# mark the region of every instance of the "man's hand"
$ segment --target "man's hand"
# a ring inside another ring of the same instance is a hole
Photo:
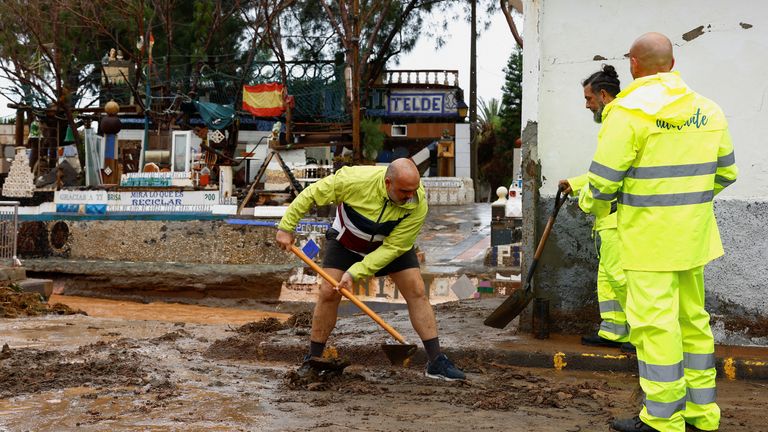
[[[353,286],[354,282],[353,278],[351,274],[347,272],[345,272],[339,282],[339,284],[336,288],[338,291],[338,289],[343,288],[347,289],[348,291],[352,291]]]
[[[560,180],[558,184],[560,189],[564,195],[569,195],[572,191],[571,187],[567,179],[562,179],[564,180]]]
[[[278,247],[286,251],[291,251],[291,247],[294,245],[295,239],[295,235],[293,232],[289,232],[278,229],[276,236],[276,240]]]

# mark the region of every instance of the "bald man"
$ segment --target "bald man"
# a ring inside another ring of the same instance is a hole
[[[667,37],[658,33],[646,33],[633,43],[630,50],[630,70],[634,80],[605,109],[596,152],[588,174],[589,187],[580,196],[580,208],[599,217],[610,214],[612,200],[617,199],[617,228],[621,243],[621,254],[627,287],[626,318],[631,328],[630,341],[637,349],[640,384],[646,397],[638,417],[614,421],[611,426],[618,431],[660,431],[683,432],[688,424],[700,430],[713,431],[719,428],[720,410],[716,402],[714,341],[705,307],[703,265],[724,254],[713,210],[713,197],[736,180],[737,172],[732,143],[725,117],[718,105],[690,89],[676,72],[671,72],[674,65],[672,45]]]
[[[294,229],[299,221],[313,205],[337,204],[337,213],[331,229],[327,232],[323,262],[324,270],[345,288],[351,291],[355,282],[373,276],[389,275],[407,304],[412,325],[422,340],[428,359],[425,375],[431,378],[453,381],[465,379],[465,375],[441,352],[435,316],[426,294],[425,287],[414,248],[414,243],[427,215],[428,208],[424,190],[417,167],[410,159],[401,158],[394,161],[388,166],[358,166],[341,168],[333,175],[326,177],[304,190],[291,204],[279,224],[276,240],[279,247],[289,251],[295,240]],[[326,281],[322,281],[313,317],[309,351],[299,371],[300,376],[323,372],[316,368],[337,319],[337,311],[341,298],[340,293]]]

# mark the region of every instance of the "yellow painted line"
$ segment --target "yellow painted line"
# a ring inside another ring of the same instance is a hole
[[[723,366],[723,370],[726,377],[730,380],[736,380],[736,368],[734,359],[730,357],[725,359]]]
[[[566,367],[567,366],[567,362],[565,360],[566,355],[562,352],[558,352],[554,354],[553,360],[554,368],[559,371]]]
[[[611,355],[607,354],[603,355],[604,354],[585,353],[581,353],[582,358],[583,357],[596,357],[608,359],[625,359],[629,357],[625,355]]]
[[[768,362],[767,362],[744,360],[743,363],[744,365],[751,366],[764,366],[768,365]]]

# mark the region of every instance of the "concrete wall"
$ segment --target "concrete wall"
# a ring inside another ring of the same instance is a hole
[[[715,318],[722,323],[718,338],[734,340],[744,332],[756,342],[765,343],[768,335],[768,302],[762,292],[766,285],[763,273],[768,266],[765,250],[768,243],[761,227],[767,225],[768,155],[761,144],[768,132],[768,84],[763,77],[768,65],[768,4],[759,0],[747,0],[729,3],[707,0],[692,3],[655,0],[637,3],[606,0],[575,2],[567,0],[525,1],[523,123],[528,131],[528,140],[524,132],[523,170],[525,178],[524,198],[526,255],[530,257],[548,213],[558,180],[586,172],[594,152],[599,127],[585,108],[581,81],[604,64],[613,64],[619,73],[623,88],[631,82],[626,54],[635,38],[648,31],[659,31],[669,36],[675,47],[676,69],[693,89],[715,100],[725,111],[733,138],[740,179],[716,199],[716,212],[727,255],[709,265],[706,272],[708,300]],[[597,311],[594,295],[594,273],[596,263],[587,218],[572,203],[559,217],[538,275],[540,290],[553,298],[558,313],[564,314],[564,322],[586,323]]]

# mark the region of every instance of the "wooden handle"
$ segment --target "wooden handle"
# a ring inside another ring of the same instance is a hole
[[[344,288],[338,288],[338,291],[344,296],[370,317],[398,341],[403,344],[406,344],[404,338],[393,328],[372,310],[361,301],[348,290]],[[328,274],[316,263],[307,257],[297,246],[293,245],[291,251],[298,257],[308,265],[334,287],[338,287],[339,283],[336,281]]]

